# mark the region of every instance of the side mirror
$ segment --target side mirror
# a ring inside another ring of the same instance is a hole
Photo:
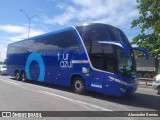
[[[130,52],[129,47],[126,43],[117,41],[98,41],[98,43],[105,44],[110,44],[115,45],[121,47],[124,51],[125,55],[128,57],[130,57],[131,53]]]
[[[133,50],[137,50],[143,52],[145,55],[147,61],[148,58],[148,51],[147,50],[143,48],[133,47]]]

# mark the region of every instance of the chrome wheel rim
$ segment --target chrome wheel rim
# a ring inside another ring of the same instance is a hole
[[[81,91],[82,90],[84,86],[81,80],[77,80],[75,83],[75,88],[77,91]]]
[[[22,81],[25,81],[26,80],[25,75],[23,72],[22,77]]]
[[[19,73],[16,73],[16,78],[18,81],[20,77]]]

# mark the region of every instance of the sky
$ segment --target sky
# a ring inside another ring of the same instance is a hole
[[[140,32],[138,28],[131,28],[131,22],[139,17],[139,13],[137,9],[137,5],[136,0],[0,0],[0,57],[0,61],[6,60],[7,45],[10,43],[22,40],[28,38],[28,30],[29,20],[27,17],[28,15],[31,19],[31,24],[30,37],[35,36],[49,32],[58,30],[67,27],[79,24],[88,23],[103,23],[112,25],[121,29],[126,35],[130,41]],[[19,10],[25,11],[23,12]]]

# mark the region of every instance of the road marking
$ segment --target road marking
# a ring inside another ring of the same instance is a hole
[[[114,110],[107,109],[96,105],[84,102],[77,100],[66,97],[52,93],[40,90],[38,91],[41,93],[42,93],[53,96],[63,99],[68,100],[68,101],[80,104],[92,107],[98,109],[105,111],[112,111]]]
[[[46,91],[38,90],[33,89],[22,86],[20,84],[13,82],[0,79],[2,81],[10,84],[15,85],[24,89],[36,92],[43,94],[57,97],[62,99],[67,100],[71,102],[76,103],[87,106],[98,109],[105,111],[114,111],[103,107],[102,107],[92,104],[81,101],[66,97],[52,93]]]
[[[20,87],[24,89],[36,92],[43,94],[45,94],[58,97],[62,99],[63,99],[76,103],[83,105],[89,106],[92,107],[105,111],[112,111],[114,110],[107,109],[96,105],[84,102],[77,100],[72,99],[67,97],[62,96],[48,92],[40,90],[37,90],[30,88],[25,87],[20,85],[20,84],[13,82],[0,79],[0,80],[10,84],[13,85]],[[122,109],[122,107],[120,107],[117,105],[115,106]],[[90,103],[90,99],[86,99],[89,101]]]
[[[0,79],[2,81],[13,85],[20,86],[20,84],[13,82],[5,80]]]

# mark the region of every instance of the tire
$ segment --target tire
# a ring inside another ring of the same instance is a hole
[[[16,80],[20,81],[20,73],[17,71],[15,74],[15,76]]]
[[[138,73],[138,77],[141,78],[142,78],[143,74],[142,76],[142,73]]]
[[[75,77],[73,80],[72,88],[75,93],[80,94],[84,94],[85,92],[85,85],[82,78],[80,77]]]
[[[154,74],[154,73],[150,73],[152,79],[155,75]]]
[[[159,91],[156,93],[160,95],[160,85],[157,90]]]
[[[26,73],[24,72],[22,72],[21,77],[21,81],[26,82]]]
[[[151,78],[151,75],[149,73],[145,73],[143,77],[144,78]]]

